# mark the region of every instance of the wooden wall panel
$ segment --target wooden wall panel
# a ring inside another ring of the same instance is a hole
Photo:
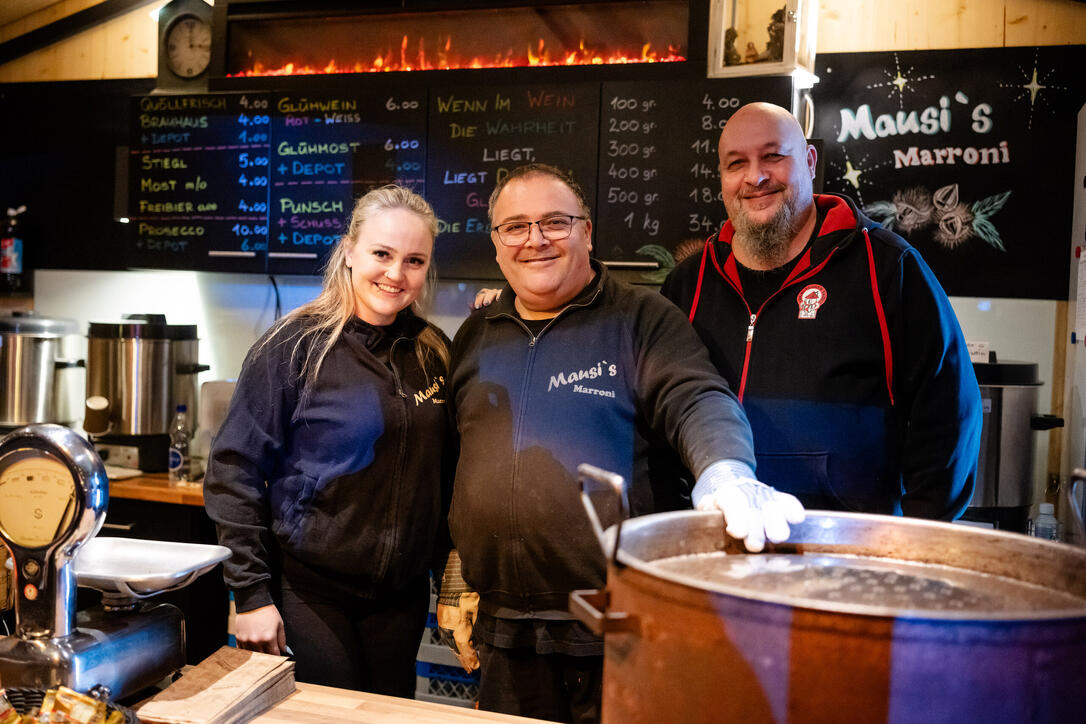
[[[0,82],[21,82],[155,77],[157,73],[157,22],[149,15],[155,6],[146,6],[101,24],[87,31],[9,62],[0,66]],[[0,28],[0,42],[96,3],[91,0],[67,0]]]
[[[820,53],[895,50],[911,50],[1071,44],[1086,42],[1086,5],[1068,0],[922,0],[820,0],[816,50]]]
[[[1086,43],[1086,4],[1065,0],[1006,0],[1006,46],[1019,46],[1069,44],[1079,44]]]
[[[59,1],[19,18],[0,27],[0,42],[5,41],[98,4],[103,0],[59,0]]]

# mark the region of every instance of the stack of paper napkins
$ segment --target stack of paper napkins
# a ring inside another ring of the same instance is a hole
[[[222,647],[171,685],[138,709],[138,716],[142,722],[169,724],[232,724],[236,722],[246,722],[290,695],[295,689],[293,662],[283,657],[226,647]]]

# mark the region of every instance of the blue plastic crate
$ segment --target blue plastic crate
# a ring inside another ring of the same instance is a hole
[[[468,684],[479,684],[479,674],[478,670],[471,673],[466,672],[462,667],[446,665],[421,661],[416,661],[416,674],[431,680],[453,681]]]
[[[463,706],[471,706],[478,696],[479,682],[478,671],[469,674],[458,666],[451,666],[421,661],[416,662],[416,699]]]

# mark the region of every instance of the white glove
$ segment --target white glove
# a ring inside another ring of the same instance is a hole
[[[789,523],[796,524],[803,522],[805,515],[802,504],[794,496],[779,491],[756,480],[753,469],[739,461],[727,459],[715,462],[705,469],[699,477],[692,492],[692,501],[698,510],[718,509],[723,512],[727,525],[726,532],[734,538],[744,539],[746,548],[752,552],[761,552],[766,538],[775,543],[785,541],[790,534]]]

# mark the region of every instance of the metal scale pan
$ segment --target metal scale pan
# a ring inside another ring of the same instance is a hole
[[[100,590],[104,595],[103,601],[107,608],[117,608],[163,593],[183,588],[230,556],[229,549],[223,546],[105,537],[97,537],[88,541],[79,552],[74,563],[78,586]]]
[[[153,684],[184,666],[184,623],[180,611],[172,605],[149,603],[141,599],[183,586],[230,555],[226,547],[167,543],[129,539],[94,538],[104,520],[108,503],[108,481],[102,462],[90,444],[72,430],[58,425],[33,425],[19,429],[0,439],[0,538],[12,553],[14,568],[16,633],[0,640],[0,685],[49,688],[61,684],[82,691],[99,684],[108,687],[114,698],[122,698]],[[104,591],[103,605],[76,613],[75,594],[77,584]]]

